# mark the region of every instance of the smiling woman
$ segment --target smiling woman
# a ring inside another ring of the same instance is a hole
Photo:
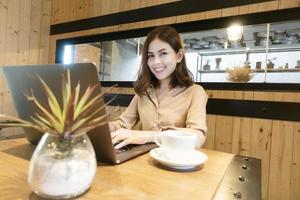
[[[202,87],[193,83],[193,79],[191,73],[187,68],[183,48],[179,34],[172,27],[166,26],[156,28],[149,33],[145,41],[142,56],[141,65],[135,85],[135,90],[136,94],[130,104],[125,111],[116,121],[110,123],[110,127],[114,143],[119,143],[115,148],[120,148],[131,143],[136,144],[141,144],[150,142],[154,142],[154,137],[170,129],[181,131],[188,131],[198,134],[198,139],[197,146],[200,147],[204,142],[207,129],[206,124],[206,110],[207,96]],[[139,121],[141,124],[141,130],[137,131],[132,129]]]

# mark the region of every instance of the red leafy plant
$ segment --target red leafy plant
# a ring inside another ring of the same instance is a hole
[[[30,94],[23,93],[28,100],[33,102],[38,109],[38,112],[31,116],[31,121],[27,121],[19,118],[0,114],[0,127],[26,127],[33,128],[41,132],[60,136],[66,139],[76,135],[79,135],[85,133],[94,128],[102,125],[107,122],[107,115],[100,111],[114,99],[112,99],[106,104],[103,103],[103,92],[94,95],[96,88],[99,87],[97,84],[87,87],[82,96],[80,96],[80,82],[77,83],[76,87],[72,90],[70,74],[69,70],[63,75],[62,88],[62,106],[60,106],[59,102],[48,85],[41,77],[38,77],[44,92],[47,97],[47,105],[45,105],[36,98],[33,91],[31,90]]]

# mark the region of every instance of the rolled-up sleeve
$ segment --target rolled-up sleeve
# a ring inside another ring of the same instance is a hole
[[[208,97],[205,92],[201,87],[200,89],[196,90],[193,94],[189,110],[187,115],[186,122],[186,128],[196,129],[197,130],[201,130],[205,135],[207,131],[206,118],[206,108]]]

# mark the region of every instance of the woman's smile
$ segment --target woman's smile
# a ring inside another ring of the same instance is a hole
[[[152,69],[154,70],[154,72],[158,74],[162,73],[166,68],[167,67],[156,67]]]

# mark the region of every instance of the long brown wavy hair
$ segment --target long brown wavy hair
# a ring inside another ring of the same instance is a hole
[[[154,39],[158,39],[167,43],[173,48],[176,53],[178,53],[180,49],[184,49],[183,48],[180,37],[176,30],[170,26],[161,26],[154,29],[148,34],[143,47],[141,65],[138,73],[138,77],[134,85],[135,92],[140,96],[145,95],[148,88],[152,85],[155,87],[159,87],[159,81],[150,70],[147,63],[148,59],[148,53],[149,45]],[[183,57],[180,63],[177,63],[175,70],[172,75],[170,83],[171,89],[177,86],[190,87],[193,83],[193,76],[186,66],[186,61],[183,53]]]

